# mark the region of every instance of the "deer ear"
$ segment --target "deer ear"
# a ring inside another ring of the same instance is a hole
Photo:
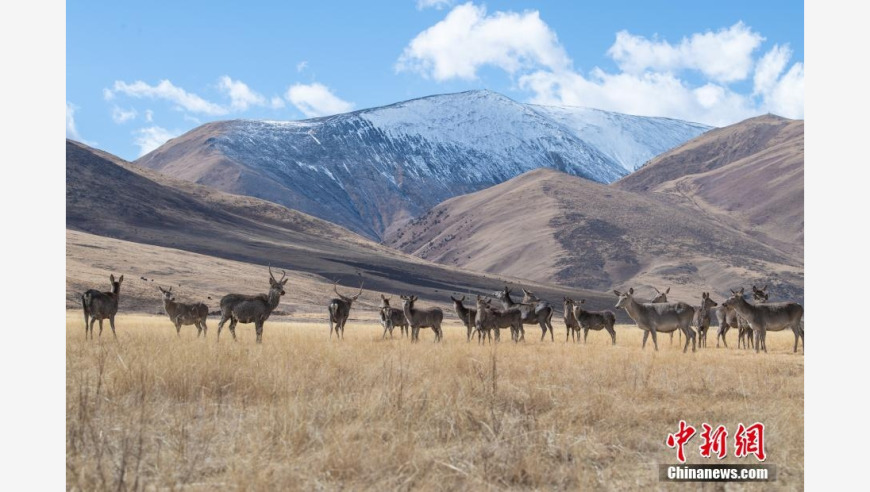
[[[741,287],[739,291],[736,293],[742,296],[744,293],[744,288]]]
[[[114,284],[115,282],[115,278],[113,274],[110,274],[110,282]]]
[[[578,302],[581,304],[585,303],[585,299],[582,299]]]
[[[665,292],[665,294],[668,294],[670,290],[670,287],[668,287]]]
[[[628,293],[630,294],[628,295],[633,295],[633,288],[630,288]]]
[[[467,296],[463,295],[460,300],[460,302],[464,301],[466,297]]]
[[[621,296],[622,294],[617,290],[613,290],[614,294],[617,296]]]

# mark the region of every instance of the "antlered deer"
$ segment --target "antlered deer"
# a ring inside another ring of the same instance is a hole
[[[113,289],[109,292],[104,292],[94,289],[89,289],[81,296],[81,300],[84,312],[86,336],[86,340],[90,331],[90,338],[93,339],[93,325],[95,321],[99,321],[99,337],[103,330],[103,319],[108,319],[114,337],[117,339],[114,322],[115,315],[117,315],[120,291],[120,286],[124,278],[122,274],[116,282],[114,275],[110,273],[110,282]]]
[[[477,311],[475,308],[467,308],[462,304],[465,298],[464,294],[460,299],[455,299],[453,296],[449,296],[453,302],[456,313],[467,329],[467,341],[470,342],[470,341],[474,327],[474,322]]]
[[[601,311],[587,311],[583,309],[581,305],[585,303],[585,299],[581,299],[578,303],[575,303],[573,310],[578,323],[583,330],[583,340],[585,345],[589,329],[599,331],[603,329],[610,334],[612,341],[612,345],[616,344],[615,323],[615,314],[609,310]],[[578,334],[578,342],[579,340],[579,332]]]
[[[328,309],[330,321],[330,338],[331,340],[333,329],[333,323],[335,323],[335,330],[337,338],[344,339],[344,333],[345,325],[349,317],[350,310],[354,301],[358,299],[362,292],[363,283],[361,282],[358,294],[349,297],[341,294],[337,291],[337,280],[334,285],[334,291],[339,297],[331,300]]]
[[[201,335],[207,335],[207,329],[206,320],[209,312],[208,308],[204,303],[200,302],[192,304],[185,304],[176,302],[171,286],[167,291],[158,285],[158,288],[163,295],[164,307],[165,311],[169,318],[175,326],[180,337],[180,326],[195,325],[197,329],[197,338]]]
[[[669,332],[680,329],[687,337],[684,348],[684,354],[687,350],[691,338],[694,353],[696,346],[695,331],[690,327],[695,311],[693,307],[683,302],[671,303],[639,303],[633,297],[633,287],[627,292],[622,293],[616,290],[612,291],[619,297],[615,308],[623,308],[636,323],[638,327],[644,331],[643,344],[643,349],[651,332],[654,345],[657,352],[657,332]]]
[[[230,320],[229,328],[234,340],[237,340],[235,329],[236,324],[240,322],[244,324],[255,323],[256,339],[257,343],[261,343],[264,323],[280,302],[280,297],[285,294],[284,286],[289,279],[285,279],[287,273],[282,270],[282,279],[276,280],[269,266],[270,282],[270,289],[268,293],[256,295],[230,294],[225,295],[220,301],[221,317],[218,327],[217,340],[226,321]]]
[[[395,326],[399,326],[402,337],[407,336],[409,331],[409,326],[402,309],[394,308],[390,307],[390,299],[381,294],[382,302],[381,302],[379,315],[381,320],[381,323],[384,328],[384,333],[382,339],[385,339],[388,330],[392,339],[392,333]]]
[[[441,324],[443,319],[443,311],[437,307],[421,309],[414,308],[414,303],[419,299],[415,296],[405,296],[403,295],[399,297],[403,300],[403,311],[411,328],[411,342],[419,341],[419,330],[422,328],[432,328],[435,334],[435,342],[439,342],[442,338]]]
[[[791,329],[795,337],[793,353],[797,350],[798,341],[800,337],[802,349],[804,345],[804,334],[801,325],[803,314],[803,308],[799,303],[789,302],[769,303],[753,305],[744,300],[744,289],[742,288],[738,291],[732,291],[732,297],[725,301],[723,305],[732,308],[749,323],[754,335],[756,354],[762,349],[767,353],[765,340],[767,331],[780,331],[786,328]]]

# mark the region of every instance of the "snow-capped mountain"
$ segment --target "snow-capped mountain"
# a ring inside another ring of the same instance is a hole
[[[301,121],[269,121],[237,120],[206,124],[166,144],[138,160],[137,164],[237,194],[256,196],[294,208],[375,238],[448,198],[498,184],[535,168],[549,167],[605,184],[617,180],[654,156],[711,129],[704,125],[662,118],[638,117],[584,108],[538,106],[518,103],[492,91],[472,91],[463,93],[432,96],[344,114]]]

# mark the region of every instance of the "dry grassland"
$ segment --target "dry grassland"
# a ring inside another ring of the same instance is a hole
[[[587,346],[564,343],[564,330],[557,330],[556,343],[538,341],[539,329],[528,329],[525,344],[503,342],[496,347],[465,343],[465,328],[448,323],[443,344],[434,344],[431,330],[421,330],[421,343],[413,345],[406,339],[381,340],[381,328],[373,323],[349,322],[344,342],[329,341],[327,323],[266,322],[262,347],[254,343],[253,325],[238,325],[239,342],[234,344],[226,329],[216,344],[217,319],[212,316],[207,340],[196,339],[194,327],[184,327],[180,339],[163,317],[124,315],[117,317],[119,342],[113,340],[107,323],[101,340],[85,341],[81,311],[67,312],[66,482],[69,489],[300,490],[357,490],[628,489],[675,486],[658,482],[657,463],[676,463],[675,451],[663,444],[681,418],[699,428],[701,423],[724,424],[732,435],[738,423],[765,423],[767,463],[778,465],[778,482],[762,485],[727,484],[727,489],[802,489],[804,470],[804,356],[791,353],[792,333],[773,333],[768,336],[769,355],[713,347],[687,354],[661,336],[659,352],[640,351],[642,332],[633,326],[617,326],[617,346],[611,347],[605,332],[591,332]],[[711,463],[698,455],[699,435],[687,447],[688,463]],[[755,458],[733,459],[733,437],[729,436],[729,457],[719,463],[756,463]]]

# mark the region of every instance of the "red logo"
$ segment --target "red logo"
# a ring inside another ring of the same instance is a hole
[[[761,423],[756,423],[746,428],[741,422],[738,426],[735,436],[735,457],[744,457],[750,454],[754,454],[759,461],[764,461],[766,457],[764,450],[764,425]]]
[[[714,452],[719,460],[727,456],[727,442],[726,440],[728,433],[724,426],[720,425],[713,431],[711,426],[706,423],[702,424],[703,431],[701,435],[704,442],[700,447],[700,453],[702,457],[709,458]]]
[[[764,425],[760,422],[747,427],[740,423],[734,435],[734,456],[740,458],[754,454],[759,461],[764,461],[766,457],[764,449]],[[727,438],[729,434],[724,425],[718,425],[715,429],[707,423],[702,423],[701,437],[703,441],[699,447],[700,455],[705,458],[715,456],[719,459],[725,458],[727,454]],[[685,463],[686,459],[684,447],[696,435],[696,428],[688,424],[684,420],[680,420],[678,432],[667,435],[666,446],[677,449],[677,458],[681,463]]]
[[[671,448],[677,447],[678,449],[677,455],[680,462],[685,462],[684,445],[693,437],[696,432],[695,428],[689,425],[687,425],[685,421],[681,420],[679,424],[679,431],[675,434],[669,434],[666,443]]]

